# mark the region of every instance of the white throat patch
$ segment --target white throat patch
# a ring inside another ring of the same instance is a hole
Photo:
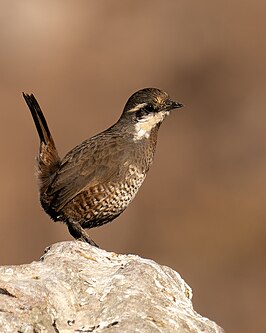
[[[144,118],[139,120],[135,125],[135,131],[133,139],[135,142],[144,138],[149,138],[151,130],[159,123],[161,123],[164,119],[171,112],[167,112],[163,111],[165,112],[159,112],[145,116]]]

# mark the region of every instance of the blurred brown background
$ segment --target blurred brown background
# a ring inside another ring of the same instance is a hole
[[[171,267],[178,271],[194,290],[194,303],[196,310],[214,320],[229,332],[265,332],[266,230],[266,116],[265,101],[266,81],[265,2],[257,0],[249,1],[244,0],[222,1],[208,0],[152,1],[99,0],[91,1],[29,1],[1,1],[0,22],[0,95],[1,99],[0,126],[1,171],[0,176],[1,233],[0,252],[0,264],[17,264],[39,259],[45,247],[55,242],[70,239],[65,226],[51,222],[39,205],[33,162],[38,150],[38,139],[31,117],[21,95],[22,91],[34,93],[44,110],[61,156],[84,139],[106,128],[117,120],[128,97],[139,88],[152,86],[167,90],[171,97],[186,105],[184,112],[174,112],[161,127],[155,162],[144,184],[133,203],[115,222],[91,231],[92,238],[105,249],[123,253],[135,253]]]

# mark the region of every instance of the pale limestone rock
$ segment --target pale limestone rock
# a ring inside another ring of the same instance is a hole
[[[121,255],[104,251],[81,242],[72,241],[55,244],[48,249],[40,261],[25,265],[13,266],[4,266],[0,268],[0,332],[39,333],[57,333],[78,332],[111,333],[115,332],[168,333],[177,332],[181,333],[192,332],[224,332],[221,328],[208,319],[203,317],[194,311],[191,303],[192,293],[191,288],[187,285],[177,272],[166,266],[162,266],[151,260],[144,259],[134,255]]]

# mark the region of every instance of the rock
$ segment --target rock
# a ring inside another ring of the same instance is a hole
[[[40,261],[25,265],[11,266],[4,266],[0,268],[0,332],[39,333],[98,332],[142,332],[168,332],[224,332],[221,328],[208,319],[203,317],[194,311],[191,303],[192,293],[191,288],[187,285],[177,272],[166,266],[162,266],[151,260],[144,259],[134,255],[122,255],[108,252],[77,241],[69,241],[55,244],[48,248]]]

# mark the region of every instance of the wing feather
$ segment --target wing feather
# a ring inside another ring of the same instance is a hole
[[[118,144],[120,140],[109,138],[109,140],[102,140],[99,137],[98,140],[88,139],[68,153],[62,161],[61,166],[53,182],[47,191],[47,196],[53,198],[51,205],[51,207],[57,211],[59,211],[78,194],[95,186],[100,183],[102,184],[106,183],[112,178],[113,181],[121,176],[120,168],[128,162],[128,149],[122,149],[123,145]]]

